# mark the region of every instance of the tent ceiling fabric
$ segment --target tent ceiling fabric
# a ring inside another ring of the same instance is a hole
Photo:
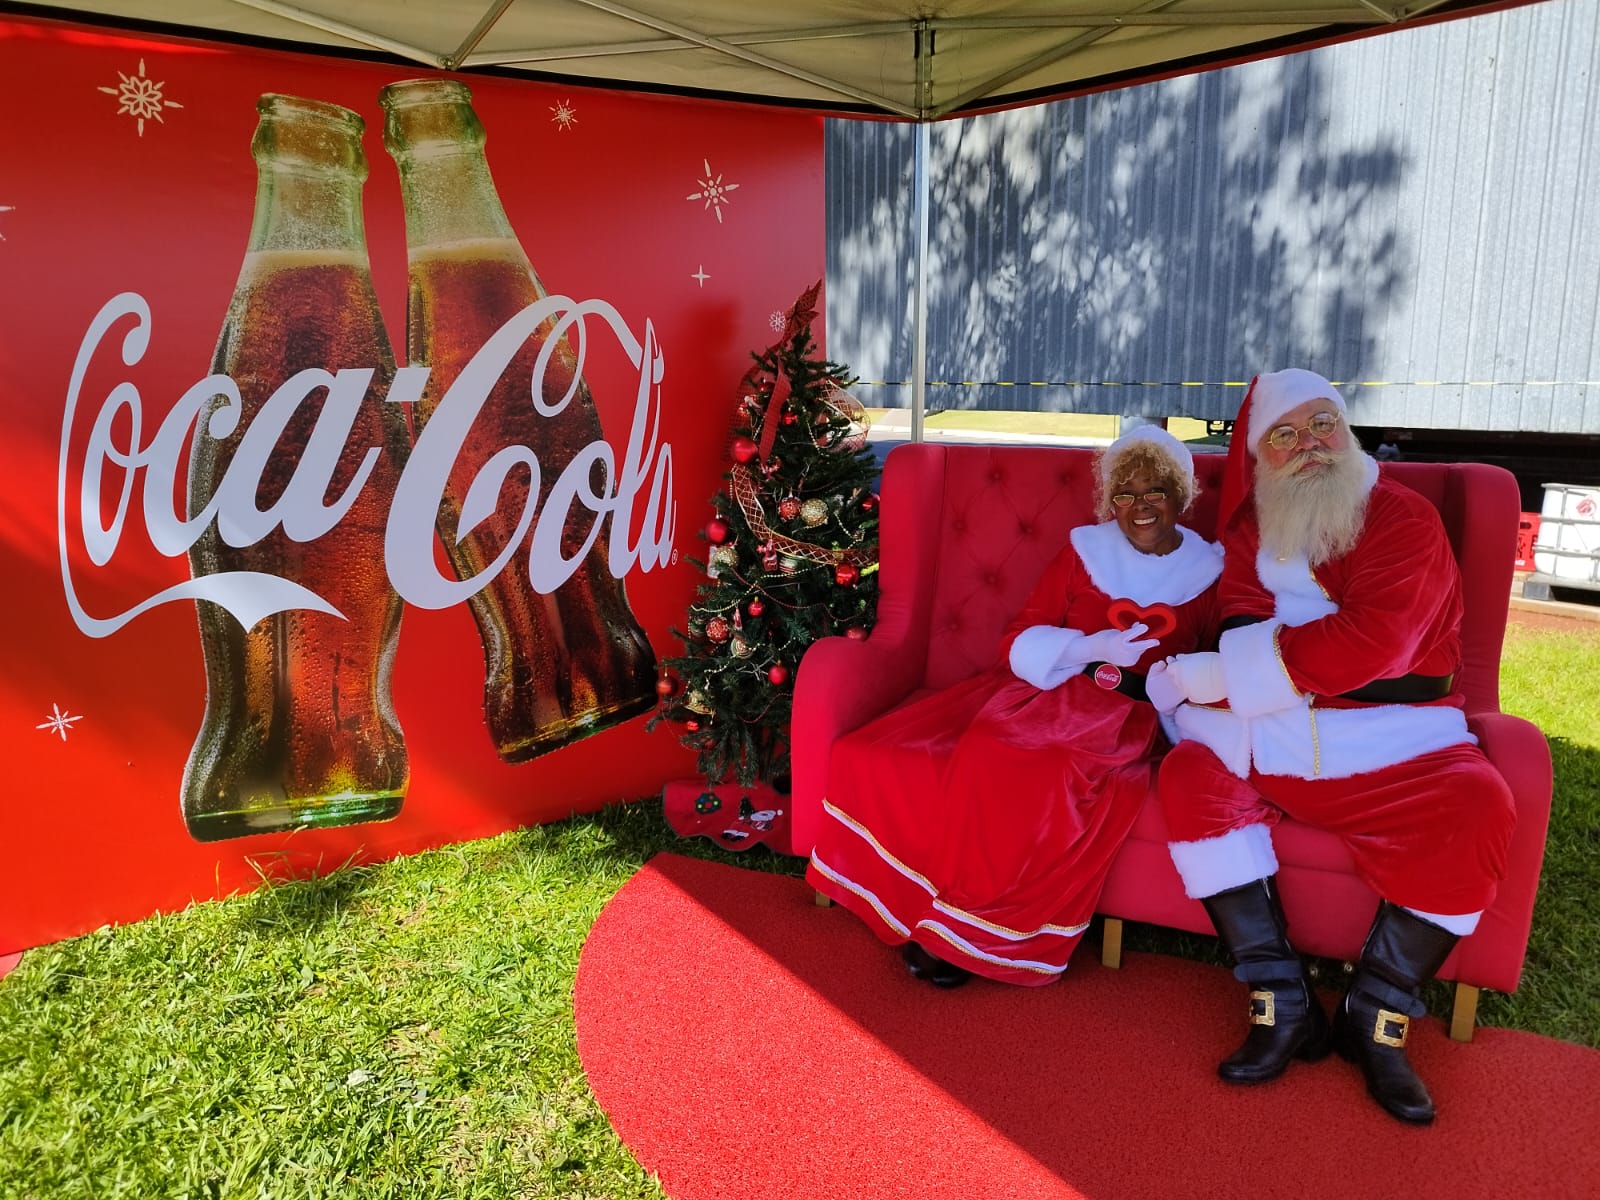
[[[736,0],[303,0],[91,0],[12,6],[20,11],[219,38],[277,42],[325,52],[381,53],[446,70],[492,69],[623,87],[634,86],[822,107],[832,112],[923,119],[987,110],[1386,28],[1416,20],[1505,6],[1464,0],[1434,0],[1396,5],[1392,0],[953,0],[939,3],[892,0],[792,0],[769,4]]]

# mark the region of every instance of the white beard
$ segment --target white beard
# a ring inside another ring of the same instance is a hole
[[[1256,467],[1255,502],[1263,548],[1277,558],[1304,556],[1312,567],[1344,554],[1354,545],[1363,528],[1368,494],[1367,457],[1353,441],[1347,450],[1336,452],[1318,449],[1305,450],[1283,467],[1274,468],[1259,460]],[[1326,471],[1299,470],[1307,460],[1330,464]]]

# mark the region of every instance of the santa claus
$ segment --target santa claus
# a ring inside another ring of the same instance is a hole
[[[1318,1060],[1332,1048],[1361,1067],[1370,1094],[1395,1118],[1424,1125],[1434,1119],[1434,1103],[1404,1056],[1409,1021],[1426,1012],[1419,995],[1461,937],[1470,934],[1504,874],[1514,814],[1508,787],[1469,734],[1454,680],[1460,661],[1461,592],[1457,565],[1434,506],[1381,473],[1350,432],[1344,398],[1328,380],[1308,370],[1290,369],[1256,377],[1235,422],[1219,523],[1226,558],[1219,593],[1224,629],[1217,652],[1178,655],[1150,670],[1147,691],[1183,739],[1160,767],[1159,790],[1171,838],[1170,851],[1189,895],[1202,901],[1250,990],[1250,1028],[1242,1046],[1218,1066],[1222,1079],[1249,1084],[1275,1079],[1293,1059]],[[1276,887],[1272,827],[1284,814],[1341,835],[1361,875],[1382,899],[1355,973],[1329,1024],[1291,942]]]

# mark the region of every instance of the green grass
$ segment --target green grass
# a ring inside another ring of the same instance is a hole
[[[283,885],[31,951],[0,985],[0,1197],[406,1197],[658,1197],[660,1190],[623,1149],[587,1090],[575,1049],[570,997],[580,947],[599,909],[645,860],[661,849],[796,874],[801,864],[756,850],[739,857],[671,836],[654,803],[645,802],[389,863]],[[1505,708],[1537,720],[1551,737],[1556,766],[1555,810],[1524,984],[1515,996],[1485,996],[1480,1020],[1600,1046],[1600,924],[1591,917],[1600,876],[1600,626],[1583,626],[1576,635],[1510,631],[1504,673]],[[1215,941],[1132,926],[1127,947],[1219,959]]]

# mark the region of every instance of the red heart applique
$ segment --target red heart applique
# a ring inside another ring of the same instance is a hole
[[[1159,639],[1174,631],[1177,625],[1176,613],[1169,605],[1159,603],[1148,607],[1142,607],[1125,598],[1113,600],[1108,610],[1108,617],[1113,627],[1120,630],[1126,630],[1138,623],[1146,624],[1148,630],[1144,637]]]

